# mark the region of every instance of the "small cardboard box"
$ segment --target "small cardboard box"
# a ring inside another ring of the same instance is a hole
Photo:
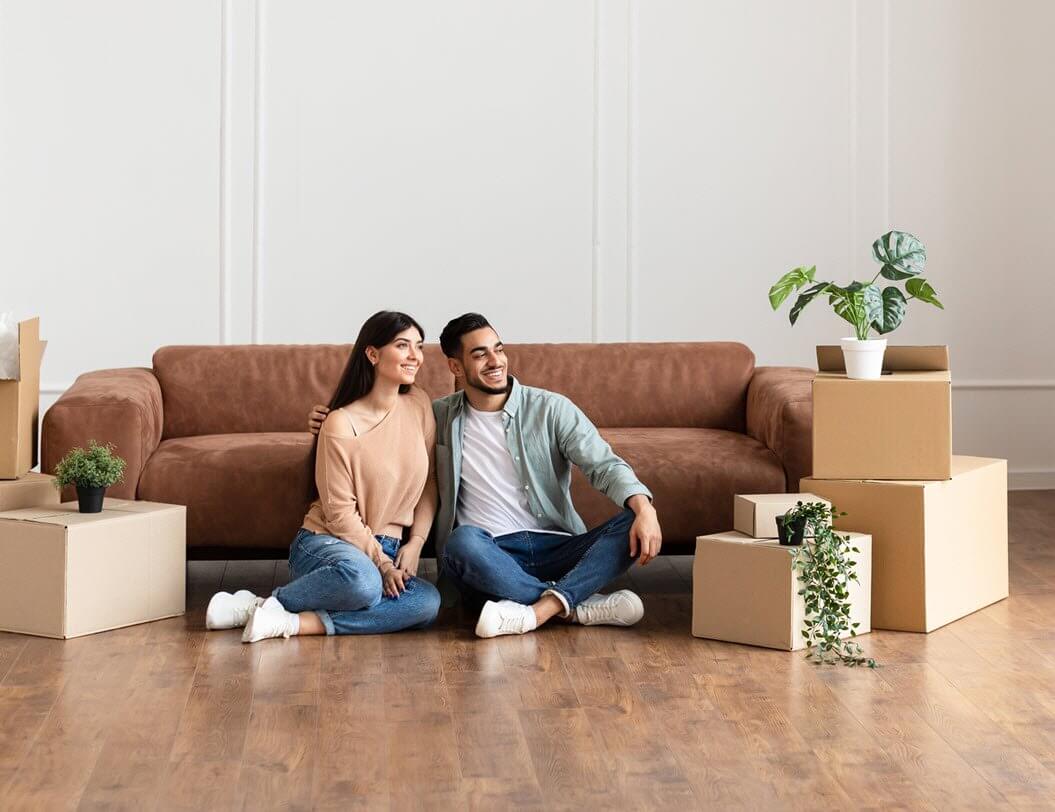
[[[810,493],[781,493],[777,494],[737,494],[734,498],[734,530],[757,539],[775,539],[779,537],[776,520],[800,501],[804,503],[822,502],[831,506],[827,500]]]
[[[1005,460],[956,456],[952,457],[952,478],[947,481],[847,481],[802,479],[802,486],[823,495],[848,515],[836,520],[835,527],[852,527],[869,532],[873,538],[873,628],[929,632],[1008,596],[1007,464]]]
[[[846,377],[841,348],[818,346],[818,373],[813,382],[813,477],[817,479],[872,479],[947,480],[951,477],[952,419],[948,348],[944,346],[888,347],[884,357],[884,373],[879,380],[852,380]]]
[[[698,537],[693,569],[693,610],[692,635],[699,637],[785,650],[799,650],[806,646],[802,633],[805,617],[804,599],[797,592],[802,588],[792,566],[794,547],[781,545],[777,542],[757,540],[735,531]],[[871,538],[867,535],[848,531],[852,545],[861,551],[854,557],[858,582],[850,582],[848,590],[851,603],[851,622],[859,622],[858,635],[870,632]]]
[[[51,507],[25,508],[0,513],[0,630],[59,638],[69,638],[177,615],[185,612],[186,544],[186,507],[106,498],[101,514],[79,514],[75,501]]]
[[[0,479],[17,479],[37,465],[40,373],[40,365],[46,343],[39,340],[39,318],[19,322],[18,339],[19,373],[17,378],[0,380]]]
[[[6,511],[29,507],[54,507],[60,504],[60,494],[54,483],[54,477],[34,472],[29,472],[20,479],[0,481],[0,511]]]

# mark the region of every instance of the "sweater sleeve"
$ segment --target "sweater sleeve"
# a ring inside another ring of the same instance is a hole
[[[422,415],[424,439],[428,457],[428,473],[423,492],[414,511],[413,521],[408,537],[420,536],[423,540],[427,537],[436,513],[438,502],[435,463],[435,450],[436,422],[431,402],[426,396]]]
[[[315,476],[320,500],[326,520],[327,527],[333,535],[353,545],[369,556],[374,563],[380,567],[384,561],[391,561],[384,554],[371,529],[361,517],[349,450],[349,437],[337,427],[338,416],[332,415],[325,420],[319,435]]]

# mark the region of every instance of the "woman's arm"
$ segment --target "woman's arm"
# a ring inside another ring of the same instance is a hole
[[[358,509],[358,498],[347,445],[348,437],[337,430],[332,419],[327,419],[319,434],[315,476],[320,500],[326,520],[327,528],[333,535],[353,545],[369,556],[383,573],[393,564],[383,552],[370,527],[365,524]]]

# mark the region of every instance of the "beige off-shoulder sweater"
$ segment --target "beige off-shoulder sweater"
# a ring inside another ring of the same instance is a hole
[[[302,526],[311,531],[334,536],[354,545],[365,553],[380,567],[387,559],[374,535],[401,537],[405,528],[410,527],[410,536],[427,536],[437,509],[434,454],[436,426],[430,398],[420,387],[412,387],[407,393],[400,395],[391,411],[367,433],[356,436],[345,409],[336,409],[328,415],[319,433],[315,473],[319,496],[310,507]]]

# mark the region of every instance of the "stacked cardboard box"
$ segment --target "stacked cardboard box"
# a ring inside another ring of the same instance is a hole
[[[1007,517],[1007,469],[1005,460],[954,456],[951,450],[951,383],[947,347],[888,347],[884,362],[884,375],[876,381],[850,380],[845,376],[839,347],[818,347],[818,374],[813,385],[813,476],[802,480],[801,487],[829,499],[839,512],[848,513],[835,526],[868,532],[873,538],[872,627],[926,633],[1008,596]]]
[[[693,636],[786,650],[797,650],[805,647],[803,635],[805,608],[793,562],[794,547],[782,545],[777,541],[776,518],[800,502],[828,502],[812,493],[736,495],[734,507],[734,531],[698,537],[693,573]],[[858,581],[847,584],[852,608],[851,621],[859,623],[857,634],[863,634],[870,630],[870,592],[871,540],[867,534],[848,532],[852,545],[861,551],[854,557]]]
[[[39,421],[39,391],[40,365],[46,344],[39,339],[39,318],[34,318],[18,323],[17,370],[4,371],[4,377],[0,379],[0,480],[12,480],[20,478],[37,465],[37,429]]]
[[[102,513],[80,514],[76,502],[62,504],[53,477],[30,471],[37,463],[37,439],[40,364],[45,344],[39,340],[39,319],[19,323],[16,370],[0,369],[0,505],[0,630],[62,638],[67,638],[184,613],[185,605],[186,550],[185,541],[186,507],[107,498]]]

